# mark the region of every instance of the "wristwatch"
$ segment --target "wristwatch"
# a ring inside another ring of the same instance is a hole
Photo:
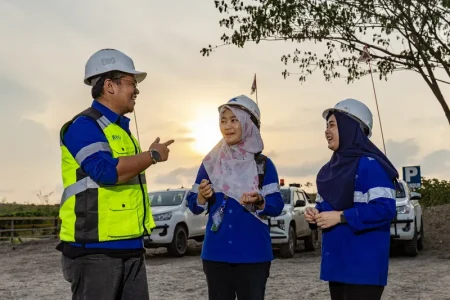
[[[150,155],[153,161],[153,164],[155,164],[159,162],[161,162],[161,157],[158,151],[154,149],[150,149],[150,151],[149,149]]]
[[[340,223],[347,223],[347,221],[344,215],[344,212],[341,212],[340,217]]]

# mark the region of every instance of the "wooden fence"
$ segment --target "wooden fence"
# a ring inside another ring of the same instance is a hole
[[[0,241],[9,239],[12,244],[15,238],[21,239],[34,238],[54,238],[58,237],[60,225],[60,221],[58,217],[0,217]],[[32,223],[39,220],[39,224]]]

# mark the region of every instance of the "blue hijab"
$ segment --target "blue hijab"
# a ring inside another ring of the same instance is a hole
[[[393,180],[398,177],[398,172],[388,159],[368,138],[363,132],[358,122],[354,119],[338,111],[334,111],[337,123],[339,135],[339,146],[338,150],[334,152],[329,162],[322,167],[318,174],[316,182],[319,194],[325,200],[337,211],[341,211],[352,207],[354,198],[354,187],[355,179],[360,157],[370,157],[376,159],[381,165],[390,178]]]

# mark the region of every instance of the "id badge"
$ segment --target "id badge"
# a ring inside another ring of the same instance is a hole
[[[224,208],[221,206],[212,216],[213,226],[212,224],[211,230],[214,231],[218,231],[219,228],[222,222],[224,213]]]

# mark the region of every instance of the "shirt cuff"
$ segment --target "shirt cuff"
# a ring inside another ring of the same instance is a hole
[[[358,216],[358,212],[356,208],[348,208],[350,209],[345,209],[343,212],[344,216],[347,221],[347,223],[354,221],[357,217]]]
[[[206,202],[206,203],[202,205],[203,204],[199,204],[198,199],[198,197],[196,202],[198,207],[200,207],[206,210],[208,206],[208,202]]]
[[[265,200],[264,196],[261,195],[262,198],[264,202],[264,209],[256,209],[256,210],[255,212],[259,215],[263,213],[263,211],[264,213],[267,206],[266,199]]]

